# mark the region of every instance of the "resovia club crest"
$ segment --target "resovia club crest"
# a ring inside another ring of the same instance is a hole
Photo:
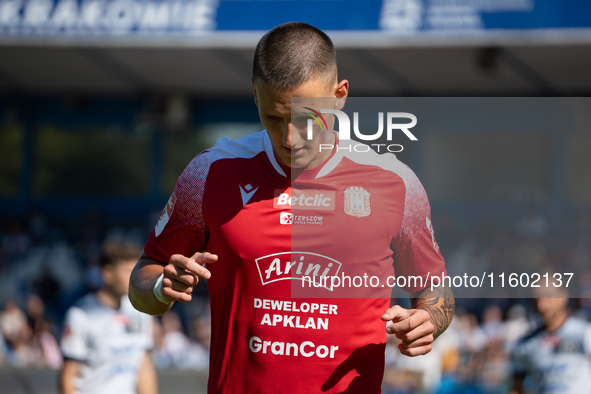
[[[351,186],[344,191],[345,198],[344,205],[345,213],[349,215],[354,216],[359,218],[368,216],[371,212],[370,203],[369,196],[370,198],[370,193],[362,187],[356,186]]]

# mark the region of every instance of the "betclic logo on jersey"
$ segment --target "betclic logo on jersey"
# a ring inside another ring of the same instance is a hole
[[[279,208],[303,210],[335,210],[335,200],[336,192],[329,190],[323,190],[303,189],[301,190],[289,188],[283,190],[279,189],[275,189],[275,195],[273,203],[273,208]]]
[[[325,277],[337,276],[343,264],[329,257],[318,254],[307,252],[283,252],[273,254],[254,259],[263,285],[267,285],[282,280],[304,280],[303,276],[308,280],[314,279],[318,284],[323,282],[318,278]],[[322,286],[328,290],[332,290],[331,288]]]

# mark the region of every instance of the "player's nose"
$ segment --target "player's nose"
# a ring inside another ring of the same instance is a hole
[[[299,135],[296,128],[292,127],[292,123],[289,121],[290,122],[286,122],[283,132],[283,136],[282,141],[284,145],[285,146],[290,148],[296,146],[299,141]]]

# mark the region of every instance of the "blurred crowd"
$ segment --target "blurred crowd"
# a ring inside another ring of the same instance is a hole
[[[142,245],[158,216],[158,211],[139,226],[114,227],[106,225],[100,213],[92,212],[75,231],[70,226],[56,225],[40,211],[34,210],[25,218],[10,218],[0,222],[0,366],[60,368],[63,363],[58,345],[64,313],[81,295],[101,287],[101,276],[98,258],[102,242],[106,239],[126,240]],[[439,393],[506,393],[510,384],[511,372],[511,349],[536,323],[537,317],[528,298],[459,298],[457,302],[456,316],[448,330],[437,340],[431,353],[418,358],[400,356],[395,336],[389,336],[386,353],[386,370],[383,387],[384,394]],[[532,208],[509,226],[496,223],[493,219],[485,219],[461,230],[451,214],[444,214],[434,217],[437,239],[448,265],[458,272],[502,272],[518,264],[532,269],[544,267],[563,273],[565,267],[578,267],[584,270],[591,267],[591,217],[587,211],[581,212],[578,223],[560,233],[552,232],[546,219]],[[210,337],[210,317],[206,284],[201,282],[193,293],[194,299],[191,303],[175,305],[170,313],[154,319],[154,363],[157,368],[207,369]],[[581,274],[575,279],[588,298],[571,299],[571,311],[587,320],[591,314],[591,277]]]
[[[101,246],[105,240],[129,241],[141,246],[159,215],[157,211],[148,218],[149,225],[125,227],[106,226],[100,212],[91,212],[76,232],[68,226],[54,225],[47,216],[35,209],[25,218],[10,218],[0,223],[0,305],[4,305],[0,313],[0,365],[9,365],[17,367],[36,367],[60,369],[63,363],[59,345],[65,311],[81,296],[102,286],[101,270],[99,261]],[[155,343],[153,354],[154,365],[159,368],[208,369],[210,323],[206,284],[202,282],[195,288],[193,303],[174,306],[172,311],[162,317],[155,318],[153,327]]]

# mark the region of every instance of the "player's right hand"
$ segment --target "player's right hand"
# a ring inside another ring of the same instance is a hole
[[[186,302],[190,301],[192,298],[191,294],[194,286],[198,283],[199,278],[210,279],[211,273],[203,265],[213,263],[219,259],[217,255],[206,252],[204,253],[196,253],[189,258],[179,254],[172,255],[168,263],[164,268],[164,277],[162,283],[162,294],[165,300],[169,302],[177,301]]]

